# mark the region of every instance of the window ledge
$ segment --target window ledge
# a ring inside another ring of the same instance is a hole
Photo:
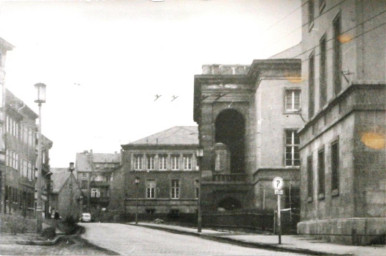
[[[334,197],[339,196],[339,189],[333,189],[331,195]]]
[[[324,200],[325,198],[325,194],[323,193],[319,193],[318,198],[320,200]]]
[[[284,114],[294,114],[298,115],[302,112],[301,111],[300,109],[296,110],[284,110]]]

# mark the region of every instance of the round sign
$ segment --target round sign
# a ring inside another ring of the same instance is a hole
[[[280,177],[275,177],[272,182],[273,186],[273,188],[278,190],[282,188],[284,184],[284,182],[282,178]]]

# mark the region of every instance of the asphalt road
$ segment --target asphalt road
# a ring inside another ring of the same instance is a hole
[[[86,232],[82,237],[93,244],[118,253],[122,255],[133,255],[137,256],[146,255],[153,256],[158,255],[199,256],[205,256],[214,255],[218,256],[223,255],[257,256],[286,255],[298,255],[291,253],[279,252],[268,250],[249,248],[209,240],[193,236],[171,233],[163,231],[129,225],[108,223],[88,223],[82,225],[86,228]]]

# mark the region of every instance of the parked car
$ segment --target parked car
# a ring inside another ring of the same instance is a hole
[[[90,222],[92,221],[91,214],[89,213],[82,213],[81,218],[80,216],[80,221],[83,222]]]

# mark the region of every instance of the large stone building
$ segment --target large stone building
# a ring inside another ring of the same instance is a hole
[[[366,244],[375,241],[386,234],[386,154],[385,150],[386,138],[386,117],[385,113],[386,91],[386,51],[385,36],[386,32],[385,19],[386,1],[303,1],[302,0],[302,76],[305,81],[308,99],[305,109],[307,113],[307,124],[299,131],[301,144],[301,221],[298,225],[298,233],[315,235],[333,241],[357,244]]]
[[[121,165],[121,153],[95,153],[91,150],[89,151],[85,151],[76,155],[76,165],[75,172],[81,189],[85,197],[83,201],[83,211],[89,212],[97,219],[107,208],[110,202],[111,192],[111,186],[113,179],[113,174]]]
[[[0,113],[0,193],[1,203],[0,201],[1,212],[4,212],[5,206],[4,208],[5,202],[5,175],[6,171],[5,158],[5,145],[4,141],[5,119],[5,97],[6,93],[5,80],[5,64],[6,56],[7,52],[13,49],[13,46],[2,38],[0,38],[0,93],[1,91],[0,100],[0,108],[1,106]]]
[[[36,150],[37,145],[36,130],[37,130],[36,121],[38,115],[31,110],[25,103],[12,94],[10,91],[6,90],[6,97],[5,101],[6,111],[4,136],[5,150],[5,158],[6,170],[3,177],[5,191],[4,198],[5,205],[4,212],[9,213],[19,212],[24,216],[34,216],[35,210],[35,190],[36,174],[35,169],[37,157]],[[43,207],[48,206],[48,192],[50,184],[49,150],[52,146],[52,142],[43,135],[42,147],[44,151],[43,166],[42,174],[43,178],[42,188],[43,212],[48,210]]]
[[[283,204],[288,208],[299,208],[298,197],[300,160],[299,155],[299,140],[296,130],[303,126],[301,102],[303,86],[299,81],[301,59],[285,59],[289,53],[283,52],[274,59],[254,60],[250,66],[236,65],[204,65],[202,74],[195,76],[194,108],[194,119],[199,125],[199,134],[200,144],[204,150],[202,169],[201,195],[203,210],[208,212],[241,209],[266,209],[273,210],[276,206],[276,199],[272,185],[272,179],[276,176],[281,176],[285,181],[285,194],[283,198]],[[299,51],[299,45],[290,49],[292,54]]]
[[[126,214],[133,216],[138,208],[138,212],[141,218],[153,218],[153,216],[175,217],[186,214],[195,215],[197,210],[198,182],[198,168],[197,164],[196,151],[198,147],[198,138],[197,127],[187,126],[177,126],[122,146],[122,167],[120,175],[124,181],[123,185],[125,198],[123,207]],[[138,184],[135,183],[137,178]]]

